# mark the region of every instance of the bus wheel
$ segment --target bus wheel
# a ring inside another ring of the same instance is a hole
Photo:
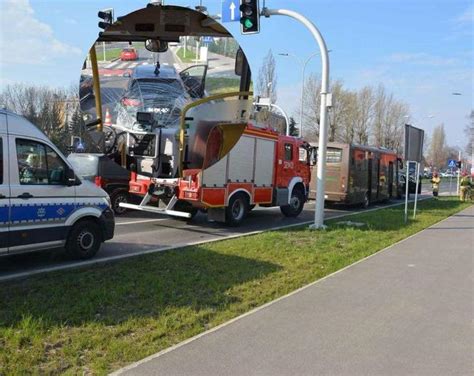
[[[369,195],[367,192],[364,197],[364,199],[363,204],[362,204],[365,209],[369,207],[370,203]]]
[[[249,201],[246,195],[239,193],[234,194],[229,201],[229,203],[225,210],[226,224],[230,226],[236,226],[240,225],[245,218],[249,210]]]
[[[301,189],[293,189],[290,199],[290,201],[289,205],[280,206],[281,212],[287,217],[296,217],[300,214],[303,209],[304,205],[304,195]]]
[[[98,251],[102,242],[100,228],[99,224],[90,220],[84,220],[74,225],[71,230],[66,245],[66,252],[73,257],[79,259],[88,259],[94,256]]]

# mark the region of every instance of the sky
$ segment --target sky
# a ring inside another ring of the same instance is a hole
[[[412,123],[431,133],[434,126],[444,123],[449,145],[463,146],[465,142],[463,130],[473,105],[473,88],[474,6],[471,0],[266,0],[266,7],[291,9],[303,14],[317,26],[330,50],[330,78],[342,80],[346,88],[356,89],[369,85],[375,86],[381,83],[399,99],[409,104],[412,115]],[[147,0],[0,0],[0,86],[17,82],[58,87],[66,87],[78,81],[82,63],[90,46],[99,35],[97,10],[113,7],[116,17],[146,6]],[[237,22],[224,24],[243,47],[255,76],[270,48],[277,58],[277,103],[289,113],[297,117],[302,79],[301,65],[296,58],[279,56],[278,52],[293,54],[304,60],[319,48],[307,29],[295,20],[280,15],[268,18],[261,17],[261,34],[242,36]],[[201,0],[211,14],[221,14],[221,0]],[[315,56],[308,64],[306,73],[320,75],[320,56]],[[166,5],[196,6],[200,0],[166,0]],[[453,96],[452,92],[460,92],[462,96]]]

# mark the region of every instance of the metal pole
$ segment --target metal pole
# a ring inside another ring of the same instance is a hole
[[[98,72],[97,58],[96,54],[95,45],[93,45],[89,52],[90,57],[93,76],[93,87],[95,100],[96,112],[96,117],[99,122],[97,126],[97,131],[102,132],[103,131],[102,114],[102,107],[100,85],[99,70]]]
[[[404,222],[407,223],[408,219],[408,207],[409,187],[409,175],[410,161],[407,161],[406,164],[405,183],[406,186],[405,191],[405,201],[404,218]]]
[[[270,103],[269,108],[273,107],[280,111],[280,113],[284,116],[286,123],[286,135],[289,136],[289,119],[286,113],[282,108],[275,104]]]
[[[457,182],[456,195],[459,195],[460,193],[460,167],[458,167],[457,172]],[[458,161],[461,161],[461,150],[458,150]]]
[[[420,162],[417,162],[416,169],[416,182],[415,193],[414,206],[413,219],[417,218],[416,217],[417,204],[418,192],[419,184],[420,166]]]
[[[263,8],[262,14],[267,17],[274,15],[281,15],[290,17],[302,23],[312,34],[318,44],[320,50],[322,66],[321,91],[320,123],[319,132],[319,141],[318,146],[319,162],[317,166],[316,197],[316,203],[314,224],[310,227],[316,229],[320,229],[324,228],[325,173],[326,173],[326,151],[328,134],[327,125],[327,104],[329,92],[329,58],[326,44],[320,32],[312,22],[302,15],[294,11],[281,9],[273,9]]]
[[[450,174],[449,189],[449,195],[452,196],[452,174]]]

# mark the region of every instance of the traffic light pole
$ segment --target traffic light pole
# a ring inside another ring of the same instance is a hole
[[[328,113],[328,109],[331,105],[331,96],[329,92],[329,58],[326,44],[320,32],[312,22],[302,15],[294,11],[282,9],[273,9],[263,8],[262,15],[267,17],[280,15],[290,17],[302,23],[312,34],[318,45],[320,50],[322,66],[321,93],[320,124],[319,129],[318,157],[316,187],[316,203],[314,223],[310,228],[315,229],[323,229],[324,227],[325,176],[326,174],[326,153],[328,134],[327,118]]]

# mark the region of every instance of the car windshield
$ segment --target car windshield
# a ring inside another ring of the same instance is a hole
[[[125,48],[127,49],[123,49],[123,52],[134,52],[134,49],[130,48]]]
[[[174,126],[178,123],[181,110],[190,100],[182,84],[178,79],[172,78],[161,78],[157,79],[147,78],[133,81],[124,95],[117,110],[118,118],[117,123],[128,128],[132,128],[136,125],[136,116],[137,112],[146,112],[153,113],[156,124],[162,126]]]

